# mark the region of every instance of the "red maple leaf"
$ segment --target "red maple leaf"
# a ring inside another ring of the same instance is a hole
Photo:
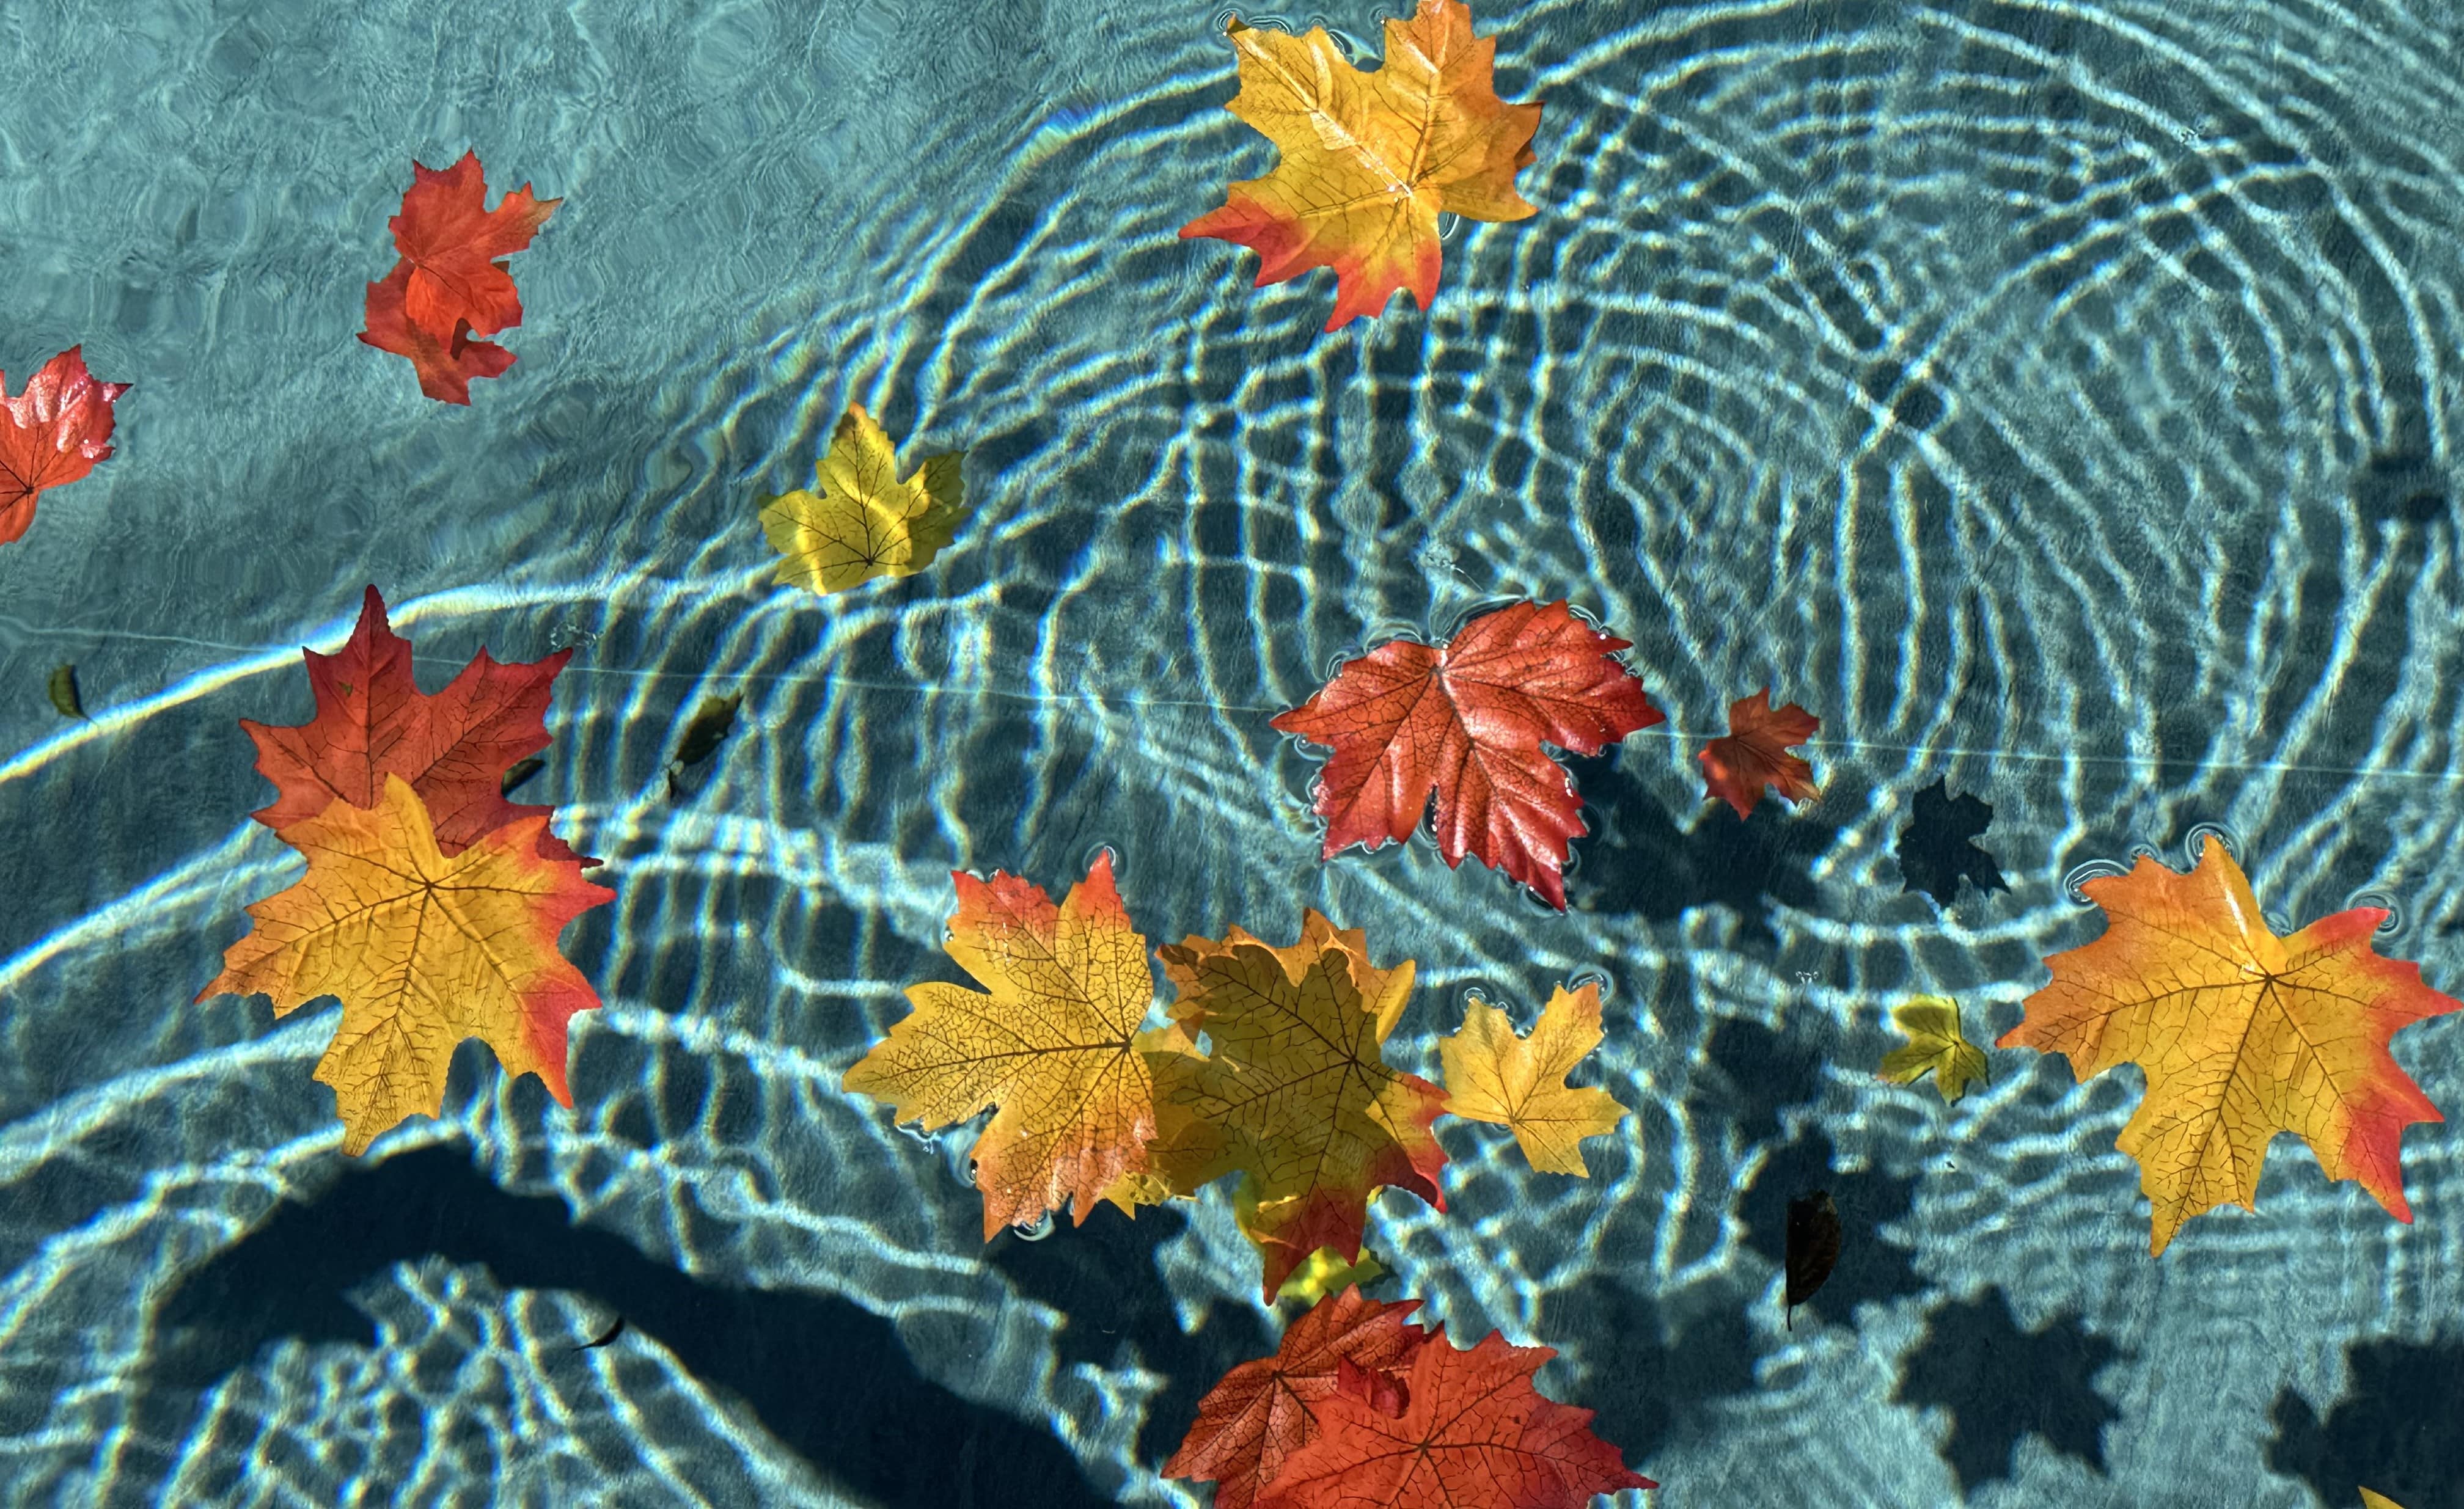
[[[1556,1353],[1548,1346],[1513,1346],[1495,1331],[1467,1352],[1454,1349],[1439,1327],[1407,1365],[1400,1413],[1388,1413],[1375,1401],[1336,1389],[1309,1404],[1316,1433],[1289,1454],[1256,1501],[1257,1509],[1586,1509],[1595,1495],[1659,1484],[1626,1469],[1618,1452],[1588,1429],[1595,1411],[1562,1405],[1538,1393],[1529,1380]]]
[[[485,176],[474,151],[466,151],[465,157],[444,171],[431,170],[414,162],[414,185],[404,195],[401,212],[388,220],[400,256],[411,267],[403,305],[409,322],[442,343],[454,340],[463,326],[482,337],[521,322],[522,311],[517,289],[501,259],[525,249],[561,200],[535,200],[528,184],[504,195],[495,210],[485,209]]]
[[[1468,853],[1564,909],[1562,870],[1570,839],[1585,832],[1571,779],[1543,745],[1587,755],[1661,719],[1632,674],[1610,656],[1629,644],[1590,628],[1560,603],[1520,602],[1471,620],[1444,645],[1395,640],[1346,665],[1301,707],[1275,716],[1270,725],[1332,749],[1316,787],[1315,812],[1328,820],[1323,857],[1357,842],[1371,848],[1407,838],[1436,798],[1436,837],[1450,868]]]
[[[408,318],[405,308],[406,291],[414,270],[408,261],[399,261],[385,280],[366,285],[365,326],[358,338],[376,348],[411,359],[423,394],[438,401],[462,405],[470,404],[468,384],[473,379],[500,377],[516,361],[515,355],[499,345],[472,339],[467,325],[456,326],[449,339],[441,340]]]
[[[1802,757],[1787,753],[1787,747],[1813,737],[1820,721],[1793,702],[1772,710],[1768,686],[1751,696],[1735,700],[1730,707],[1730,733],[1712,739],[1698,756],[1706,774],[1707,795],[1726,800],[1741,818],[1749,817],[1767,785],[1793,803],[1808,800],[1815,795],[1812,766]]]
[[[5,407],[8,422],[0,424],[0,544],[17,540],[31,525],[39,492],[84,478],[94,464],[112,455],[113,404],[131,384],[96,382],[83,363],[80,345],[54,355],[28,382],[20,396],[7,396],[5,373],[0,373],[0,407]]]
[[[385,775],[400,775],[425,802],[441,853],[449,859],[507,821],[552,815],[551,806],[509,803],[500,790],[505,769],[550,742],[543,722],[555,676],[572,655],[561,649],[535,663],[500,665],[483,649],[440,693],[421,693],[412,678],[410,643],[391,632],[383,599],[371,584],[352,636],[335,655],[302,650],[319,711],[307,725],[275,726],[240,720],[258,747],[257,769],[278,787],[277,799],[253,816],[280,834],[339,799],[368,809],[384,795]],[[537,852],[549,861],[578,858],[566,842],[542,829]]]
[[[1419,1301],[1376,1301],[1352,1287],[1325,1299],[1287,1327],[1276,1355],[1235,1366],[1200,1401],[1197,1419],[1163,1471],[1168,1477],[1217,1481],[1214,1509],[1248,1509],[1262,1488],[1276,1476],[1287,1455],[1316,1435],[1309,1406],[1338,1391],[1347,1367],[1356,1371],[1355,1388],[1361,1394],[1376,1393],[1375,1378],[1392,1379],[1393,1370],[1406,1365],[1427,1337],[1406,1320]]]

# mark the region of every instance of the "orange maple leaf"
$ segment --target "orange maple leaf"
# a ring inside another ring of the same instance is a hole
[[[2254,1210],[2264,1154],[2275,1133],[2291,1130],[2308,1143],[2329,1178],[2357,1180],[2396,1218],[2409,1222],[2398,1155],[2405,1126],[2444,1120],[2387,1050],[2395,1030],[2464,1005],[2422,984],[2417,964],[2377,956],[2369,942],[2386,911],[2362,907],[2336,913],[2280,939],[2265,925],[2246,876],[2212,836],[2188,875],[2143,856],[2128,875],[2089,880],[2081,888],[2108,916],[2106,933],[2086,946],[2050,956],[2053,982],[2026,999],[2024,1020],[1996,1043],[2067,1054],[2079,1082],[2124,1061],[2137,1061],[2145,1072],[2145,1092],[2116,1146],[2140,1163],[2152,1212],[2151,1252],[2160,1254],[2185,1220],[2229,1200]]]
[[[468,405],[470,382],[500,376],[516,362],[515,353],[492,342],[473,339],[468,326],[457,324],[445,339],[435,336],[407,317],[405,299],[413,270],[409,261],[399,261],[385,279],[366,285],[364,327],[358,337],[366,344],[411,360],[422,392],[435,401]]]
[[[1327,330],[1381,311],[1397,289],[1408,289],[1424,311],[1432,301],[1441,271],[1440,213],[1485,221],[1513,221],[1537,213],[1514,189],[1514,177],[1535,158],[1529,144],[1541,113],[1540,103],[1505,104],[1491,81],[1494,39],[1475,36],[1463,0],[1421,0],[1411,20],[1387,20],[1383,65],[1373,74],[1353,68],[1321,27],[1302,36],[1231,21],[1228,34],[1238,54],[1241,89],[1225,108],[1277,143],[1282,158],[1268,177],[1232,184],[1224,206],[1184,226],[1181,237],[1215,237],[1249,247],[1261,254],[1260,287],[1323,266],[1337,272],[1337,298]]]
[[[485,176],[474,150],[445,170],[431,170],[414,162],[414,185],[405,193],[400,213],[387,220],[399,253],[409,268],[402,305],[408,321],[438,342],[453,341],[463,326],[482,337],[521,322],[522,309],[516,287],[501,259],[525,249],[561,200],[536,200],[528,184],[504,195],[495,210],[485,209]]]
[[[1371,1192],[1386,1184],[1405,1189],[1443,1211],[1443,1197],[1436,1179],[1446,1159],[1429,1127],[1446,1102],[1441,1087],[1385,1064],[1379,1047],[1399,1017],[1415,973],[1412,962],[1382,971],[1369,965],[1362,933],[1338,930],[1312,909],[1297,945],[1274,949],[1235,926],[1221,942],[1194,936],[1157,951],[1179,995],[1170,1015],[1184,1034],[1207,1033],[1213,1054],[1151,1053],[1165,1108],[1157,1158],[1174,1191],[1186,1193],[1221,1173],[1244,1172],[1249,1182],[1236,1207],[1243,1228],[1262,1253],[1267,1301],[1295,1269],[1322,1246],[1358,1261]]]
[[[226,950],[224,971],[199,995],[267,993],[278,1017],[325,995],[341,998],[343,1017],[314,1076],[335,1088],[347,1153],[362,1153],[375,1137],[414,1114],[438,1114],[452,1051],[467,1037],[485,1039],[510,1074],[536,1073],[561,1104],[572,1104],[565,1073],[568,1018],[600,1003],[588,981],[558,951],[558,935],[577,914],[612,899],[615,892],[582,879],[579,862],[539,854],[545,817],[519,818],[480,837],[452,858],[442,855],[425,804],[401,776],[387,774],[376,806],[364,809],[340,800],[286,828],[282,836],[309,861],[299,883],[247,908],[256,927]]]
[[[0,408],[7,416],[0,424],[0,544],[19,539],[31,525],[40,492],[84,478],[95,464],[112,455],[113,405],[131,384],[96,382],[82,361],[80,346],[55,354],[30,378],[19,396],[7,396],[5,374],[0,374]]]
[[[1768,786],[1792,802],[1808,801],[1815,793],[1811,763],[1788,752],[1788,748],[1813,737],[1820,721],[1795,703],[1772,709],[1768,686],[1751,696],[1735,700],[1730,707],[1730,733],[1711,740],[1698,756],[1706,776],[1706,796],[1726,800],[1741,818],[1749,817]]]
[[[1070,1205],[1081,1224],[1101,1198],[1131,1207],[1132,1176],[1151,1169],[1149,1143],[1155,1134],[1155,1086],[1146,1053],[1155,1039],[1138,1031],[1155,996],[1145,940],[1133,929],[1118,894],[1106,853],[1058,908],[1039,886],[1001,871],[988,882],[957,873],[958,903],[945,949],[986,991],[933,981],[907,989],[914,1009],[846,1074],[844,1088],[890,1103],[896,1118],[934,1131],[1000,1106],[972,1148],[987,1236]]]

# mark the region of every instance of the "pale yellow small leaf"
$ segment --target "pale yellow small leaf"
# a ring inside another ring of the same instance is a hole
[[[1534,1170],[1588,1176],[1579,1144],[1583,1138],[1611,1132],[1627,1112],[1606,1090],[1566,1086],[1565,1076],[1602,1041],[1601,1010],[1596,983],[1573,992],[1558,986],[1528,1039],[1516,1037],[1507,1014],[1475,996],[1468,1001],[1463,1030],[1440,1042],[1448,1114],[1509,1127]]]
[[[1926,1073],[1934,1073],[1936,1088],[1946,1103],[1955,1103],[1965,1095],[1969,1083],[1989,1078],[1988,1061],[1983,1050],[1964,1037],[1956,1002],[1945,996],[1918,995],[1895,1009],[1892,1022],[1910,1041],[1887,1054],[1878,1070],[1882,1079],[1908,1084]]]
[[[910,575],[924,568],[952,539],[966,511],[958,452],[927,457],[915,473],[902,480],[897,476],[895,452],[885,430],[861,405],[851,405],[838,425],[828,449],[816,465],[816,487],[762,499],[761,520],[771,546],[783,558],[774,579],[781,585],[804,586],[821,595],[842,590],[877,577]]]
[[[2402,1509],[2402,1507],[2387,1497],[2365,1487],[2360,1489],[2364,1509]]]

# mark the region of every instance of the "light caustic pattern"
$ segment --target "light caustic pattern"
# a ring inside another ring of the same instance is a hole
[[[1519,1016],[1586,971],[1612,978],[1597,1081],[1636,1112],[1582,1182],[1527,1172],[1503,1129],[1445,1124],[1447,1214],[1382,1195],[1370,1244],[1452,1329],[1561,1345],[1563,1389],[1663,1482],[1721,1483],[1726,1502],[2148,1502],[2192,1459],[2233,1505],[2309,1501],[2253,1437],[2289,1393],[2328,1411],[2356,1337],[2427,1341],[2464,1300],[2456,1222],[2403,1226],[2279,1152],[2255,1214],[2204,1215],[2152,1266],[2118,1134],[2131,1092],[2004,1053],[1961,1105],[1874,1084],[1887,1006],[1920,990],[1961,998],[1983,1036],[2091,924],[2054,877],[2213,819],[2238,834],[2261,903],[2302,923],[2372,884],[2422,922],[2394,947],[2453,986],[2460,671],[2453,409],[2464,314],[2464,56],[2445,12],[2423,3],[1485,6],[1506,98],[1545,100],[1525,223],[1457,229],[1435,302],[1323,335],[1327,279],[1253,290],[1249,253],[1175,234],[1270,155],[1229,115],[1231,55],[1202,13],[1148,5],[632,9],[442,0],[244,16],[208,38],[168,4],[44,30],[0,130],[55,144],[6,188],[11,222],[47,228],[0,251],[24,361],[82,339],[95,370],[131,379],[116,454],[0,558],[0,1481],[12,1500],[378,1501],[404,1480],[451,1498],[512,1461],[583,1462],[624,1501],[884,1501],[901,1490],[674,1321],[710,1295],[881,1380],[887,1396],[1061,1455],[1090,1502],[1189,1503],[1153,1472],[1183,1425],[1149,1411],[1267,1346],[1252,1256],[1221,1202],[983,1248],[959,1130],[919,1141],[838,1082],[942,961],[953,866],[1067,886],[1110,843],[1133,922],[1154,939],[1244,926],[1282,943],[1306,904],[1421,970],[1393,1061],[1426,1075],[1469,987]],[[291,879],[236,721],[306,715],[294,645],[330,647],[375,580],[436,681],[483,645],[509,660],[578,639],[538,787],[619,894],[565,940],[608,1004],[576,1025],[570,1114],[466,1049],[445,1110],[344,1170],[313,1065],[333,1017],[193,995],[253,898]],[[1507,597],[1569,598],[1618,635],[1666,724],[1593,766],[1562,918],[1416,842],[1318,864],[1304,756],[1265,728],[1349,651]],[[564,199],[524,268],[522,363],[451,416],[350,339],[409,142]],[[1971,1482],[1936,1419],[1886,1388],[1944,1300],[1999,1287],[2026,1328],[2071,1324],[2115,1343],[2101,1472],[2039,1439]],[[966,447],[971,517],[925,574],[817,600],[776,589],[753,499],[800,485],[850,401],[918,456]],[[1756,813],[1749,862],[1711,842],[1691,750],[1759,685],[1822,717],[1813,807]],[[1987,798],[2011,893],[1937,917],[1887,857],[1909,793],[1939,776]],[[449,1234],[269,1243],[418,1158],[563,1264]],[[1867,1262],[1778,1329],[1776,1211],[1800,1179],[1876,1221]],[[660,776],[681,716],[741,689],[738,731],[671,802]],[[2452,1206],[2456,1162],[2433,1127],[2410,1139],[2414,1206]],[[33,689],[73,660],[97,724],[62,730]],[[639,1318],[605,1348],[568,1352],[616,1291]],[[2464,1082],[2397,1039],[2433,1102],[2464,1105]],[[550,1465],[507,1500],[571,1502]],[[108,79],[111,129],[66,131]],[[2208,1396],[2155,1408],[2194,1368]],[[1328,18],[1375,38],[1373,6]]]

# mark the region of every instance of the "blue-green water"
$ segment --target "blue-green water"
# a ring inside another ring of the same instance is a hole
[[[1637,1110],[1579,1181],[1529,1174],[1502,1131],[1445,1122],[1447,1214],[1382,1195],[1369,1241],[1450,1331],[1559,1347],[1542,1379],[1680,1505],[2310,1506],[2464,1504],[2464,1132],[2408,1134],[2409,1227],[2279,1139],[2256,1210],[2202,1215],[2153,1260],[2136,1167],[2112,1148],[2140,1083],[2011,1050],[1960,1106],[1876,1082],[1889,1006],[1921,990],[1956,995],[1983,1039],[2099,924],[2064,876],[2221,824],[2279,924],[2383,894],[2431,986],[2459,989],[2456,446],[2464,313],[2464,30],[2433,3],[1484,5],[1505,98],[1545,99],[1526,223],[1455,229],[1438,301],[1323,335],[1331,277],[1253,291],[1249,253],[1175,233],[1273,155],[1237,120],[1220,15],[1154,0],[1042,4],[82,3],[0,14],[0,360],[12,383],[70,343],[126,395],[113,456],[0,551],[0,1478],[12,1504],[1202,1504],[1156,1474],[1211,1382],[1277,1335],[1225,1198],[984,1245],[959,1132],[922,1141],[838,1083],[943,957],[954,867],[1067,885],[1108,844],[1143,933],[1292,937],[1311,906],[1422,972],[1390,1058],[1427,1074],[1471,987],[1523,1014],[1579,973],[1613,982],[1596,1082]],[[572,643],[534,786],[618,895],[564,939],[606,1004],[575,1023],[570,1113],[466,1045],[446,1105],[348,1162],[314,1065],[339,1013],[196,995],[255,900],[296,877],[237,721],[307,717],[298,646],[334,647],[376,581],[433,689],[482,646],[509,661]],[[1559,917],[1426,842],[1319,863],[1307,754],[1265,727],[1350,651],[1521,596],[1570,600],[1618,634],[1666,723],[1577,768],[1590,817]],[[353,337],[411,167],[464,152],[563,205],[514,268],[525,307],[512,371],[449,408]],[[755,496],[801,483],[847,403],[866,403],[913,456],[964,447],[975,517],[929,572],[825,600],[773,587]],[[1764,683],[1820,714],[1818,803],[1736,820],[1704,800],[1692,752]],[[1920,786],[1985,798],[2009,891],[1935,908],[1892,856]],[[1830,1188],[1849,1240],[1830,1285],[1784,1329],[1777,1275],[1786,1199]],[[661,776],[682,716],[724,690],[747,694],[737,734],[673,801]],[[2403,1033],[2395,1057],[2451,1115],[2464,1104],[2456,1022]],[[93,724],[59,719],[43,679],[75,662]],[[1380,11],[1347,2],[1321,19],[1375,46]]]

